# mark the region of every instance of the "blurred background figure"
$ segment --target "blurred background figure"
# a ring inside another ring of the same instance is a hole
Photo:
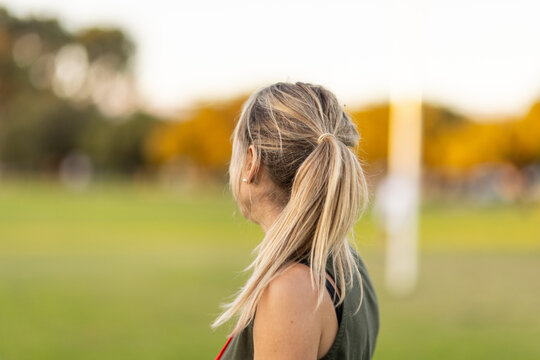
[[[254,89],[279,81],[301,81],[324,85],[335,93],[363,136],[357,150],[369,182],[372,206],[355,228],[355,241],[371,272],[380,297],[381,325],[376,360],[413,356],[418,359],[539,359],[540,316],[538,312],[540,259],[540,93],[539,4],[535,1],[379,1],[351,2],[275,1],[270,4],[236,1],[126,3],[121,1],[9,0],[0,4],[0,359],[212,358],[219,351],[229,329],[209,330],[219,311],[219,302],[248,278],[241,270],[251,262],[250,252],[263,236],[261,230],[239,217],[226,182],[231,149],[230,138],[242,104]],[[413,98],[412,115],[396,123],[400,105]],[[397,171],[407,162],[412,173]]]

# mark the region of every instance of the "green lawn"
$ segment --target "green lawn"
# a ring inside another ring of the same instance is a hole
[[[214,332],[208,327],[219,311],[219,304],[235,292],[248,275],[240,271],[249,264],[252,249],[262,237],[262,230],[234,214],[234,204],[226,188],[173,192],[150,186],[120,184],[96,185],[82,193],[67,191],[58,186],[37,182],[0,182],[0,360],[38,359],[213,359],[225,341],[227,327]],[[464,204],[434,204],[423,205],[421,221],[421,270],[419,288],[407,299],[394,299],[385,293],[383,281],[383,242],[375,228],[370,211],[358,225],[355,233],[359,248],[369,268],[379,295],[381,311],[381,329],[375,359],[540,359],[540,205],[523,208],[504,206],[482,207]]]

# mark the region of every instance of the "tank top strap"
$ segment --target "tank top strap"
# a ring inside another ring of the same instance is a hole
[[[327,291],[328,291],[333,302],[336,313],[336,314],[338,321],[338,325],[342,324],[341,323],[342,308],[342,304],[338,305],[339,299],[336,293],[335,289],[327,277],[326,279],[326,283],[325,283]],[[302,258],[299,262],[307,266],[310,266],[309,262],[306,258]]]

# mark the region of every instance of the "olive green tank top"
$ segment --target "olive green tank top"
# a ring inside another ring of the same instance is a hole
[[[353,287],[347,291],[342,307],[342,317],[336,337],[329,351],[319,360],[367,360],[373,357],[376,342],[379,330],[379,313],[377,297],[366,267],[360,256],[351,248],[362,277],[363,285],[363,301],[359,310],[355,313],[361,297],[361,288],[358,279],[354,277]],[[242,360],[253,359],[254,354],[253,337],[253,320],[243,331],[231,339],[224,351],[220,360]],[[329,258],[327,262],[326,269],[330,276],[335,279],[334,272]]]

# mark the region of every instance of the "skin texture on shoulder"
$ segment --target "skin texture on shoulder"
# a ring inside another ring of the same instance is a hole
[[[330,297],[327,293],[324,300],[317,310],[317,292],[311,285],[309,268],[301,264],[295,264],[286,270],[272,281],[264,291],[258,305],[254,322],[253,336],[254,346],[254,360],[260,360],[311,359],[315,360],[321,357],[321,341],[323,337],[323,329],[328,329],[328,323],[331,319],[333,308]],[[322,352],[326,350],[327,345],[323,344]]]

